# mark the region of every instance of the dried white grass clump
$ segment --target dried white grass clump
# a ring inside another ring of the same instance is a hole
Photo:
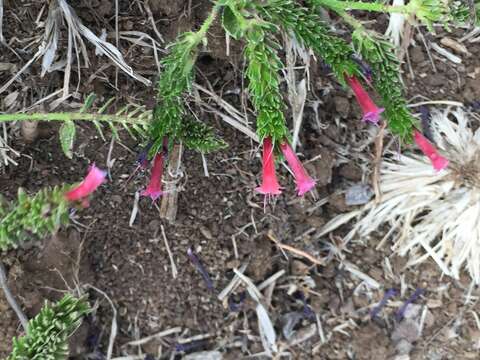
[[[389,24],[385,34],[390,40],[397,48],[400,46],[401,40],[404,34],[405,28],[405,24],[406,18],[404,14],[398,13],[392,13],[390,16]],[[405,5],[405,0],[393,0],[392,6],[401,6]]]
[[[141,82],[147,86],[151,86],[151,81],[138,74],[127,64],[118,48],[95,34],[87,27],[83,24],[73,8],[68,4],[67,0],[51,0],[49,3],[47,19],[45,21],[45,31],[41,38],[41,43],[37,51],[23,67],[8,81],[0,87],[0,93],[2,93],[27,70],[30,65],[40,58],[42,58],[42,69],[41,76],[43,76],[48,72],[60,70],[64,69],[64,87],[63,98],[67,98],[70,92],[69,87],[71,74],[75,56],[79,75],[80,73],[81,59],[87,68],[90,64],[87,49],[84,40],[85,39],[96,47],[95,53],[103,55],[107,57],[117,66],[128,75],[134,79]],[[68,39],[65,58],[55,61],[59,56],[59,44],[61,37],[61,29],[64,22],[67,27],[67,39]],[[2,3],[0,0],[0,19],[2,18]],[[77,85],[77,91],[80,83],[80,79]],[[2,23],[0,20],[0,30]],[[0,36],[0,40],[4,39]]]
[[[435,172],[428,158],[411,153],[400,155],[390,152],[384,160],[381,169],[380,186],[383,198],[377,203],[373,200],[361,210],[342,215],[329,222],[321,231],[320,237],[356,217],[362,216],[344,240],[347,242],[357,237],[368,235],[386,225],[388,231],[381,243],[393,236],[393,250],[403,256],[408,254],[409,258],[407,266],[418,264],[430,257],[435,261],[445,274],[458,279],[461,268],[466,268],[475,282],[480,284],[480,130],[473,131],[471,127],[475,121],[478,128],[478,122],[461,110],[448,109],[443,112],[433,111],[431,123],[432,136],[438,148],[450,161],[448,168],[440,172]]]

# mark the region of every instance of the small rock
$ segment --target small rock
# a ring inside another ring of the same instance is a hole
[[[337,96],[336,95],[333,99],[334,104],[336,112],[341,116],[341,117],[346,118],[349,116],[350,112],[350,101],[348,98]]]
[[[238,268],[241,266],[241,263],[239,259],[233,259],[231,260],[226,262],[226,264],[225,264],[227,269],[231,269]]]
[[[425,78],[425,82],[429,84],[431,86],[436,87],[440,86],[444,86],[448,83],[447,79],[444,75],[437,73],[436,74],[432,74],[432,75]]]
[[[339,170],[339,175],[349,180],[359,182],[362,180],[362,171],[360,167],[359,167],[355,164],[351,162],[341,166]]]
[[[309,272],[309,266],[306,265],[306,264],[299,260],[296,259],[292,261],[291,266],[291,273],[295,276],[303,276],[308,274]]]
[[[210,230],[204,226],[200,226],[200,231],[203,236],[208,240],[213,240],[213,238],[212,234]]]
[[[366,184],[355,184],[347,189],[345,196],[345,202],[347,206],[363,205],[369,202],[372,197],[374,193],[370,186]]]
[[[420,47],[413,47],[410,52],[410,56],[413,63],[418,64],[424,62],[426,59],[422,48]]]
[[[121,204],[123,201],[123,200],[122,196],[118,195],[114,195],[112,196],[111,197],[112,201],[117,204]]]
[[[182,358],[185,360],[222,360],[222,353],[219,353],[221,352],[214,350],[216,351],[208,351],[200,352],[189,354]]]
[[[312,175],[317,181],[317,187],[322,187],[327,185],[331,182],[332,176],[332,168],[334,164],[335,160],[334,156],[329,149],[323,147],[320,151],[320,158],[313,162],[314,169],[314,173]]]
[[[150,221],[148,225],[148,229],[153,232],[154,232],[159,229],[160,229],[161,223],[161,221],[159,220],[155,219],[151,221]]]
[[[329,201],[329,205],[336,211],[341,213],[349,211],[349,207],[346,203],[344,194],[334,194],[330,197]]]
[[[428,308],[432,309],[439,308],[443,306],[443,302],[439,299],[428,299],[426,304]]]
[[[112,2],[108,0],[103,0],[105,1],[102,1],[96,10],[101,17],[106,17],[112,15],[113,9],[113,3]]]
[[[398,343],[402,340],[412,343],[416,341],[420,336],[420,330],[418,324],[414,321],[409,319],[405,319],[397,325],[394,330],[391,336],[392,341]]]
[[[306,218],[306,223],[310,226],[314,228],[319,229],[323,227],[325,225],[326,221],[323,217],[317,216],[311,216]]]
[[[377,281],[380,282],[382,282],[383,276],[383,270],[380,268],[374,267],[376,268],[371,269],[368,274],[370,274],[368,275]]]
[[[405,340],[400,340],[396,345],[396,347],[395,347],[398,354],[399,355],[403,356],[407,355],[412,351],[413,347],[413,345],[409,342]]]

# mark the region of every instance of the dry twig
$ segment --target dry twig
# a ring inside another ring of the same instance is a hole
[[[6,272],[3,263],[0,262],[0,287],[3,291],[6,299],[10,306],[16,314],[24,330],[27,331],[28,324],[28,320],[19,306],[9,288],[7,282]]]
[[[286,250],[296,255],[303,257],[307,259],[311,262],[317,265],[324,265],[324,262],[320,260],[306,252],[293,247],[288,245],[282,244],[275,238],[272,232],[267,233],[267,237],[279,247],[282,249]]]

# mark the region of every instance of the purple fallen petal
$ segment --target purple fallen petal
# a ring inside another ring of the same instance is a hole
[[[372,319],[376,318],[379,313],[381,310],[386,304],[389,299],[393,297],[397,294],[397,292],[394,288],[387,290],[379,304],[373,308],[370,314]]]
[[[228,306],[230,311],[233,312],[238,312],[242,309],[244,302],[246,298],[246,292],[243,292],[239,294],[239,300],[237,301],[234,300],[234,296],[233,294],[228,297]]]
[[[402,320],[405,314],[407,307],[423,294],[425,290],[421,288],[417,288],[413,294],[407,299],[400,309],[396,312],[395,317],[397,322],[398,322]]]
[[[187,249],[187,254],[190,260],[201,275],[205,281],[208,288],[210,290],[214,291],[214,285],[207,271],[201,262],[199,258],[191,248]]]

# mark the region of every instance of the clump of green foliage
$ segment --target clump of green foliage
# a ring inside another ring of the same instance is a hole
[[[352,10],[388,13],[401,13],[410,18],[415,18],[433,32],[435,23],[443,24],[448,30],[449,25],[468,21],[471,10],[463,2],[451,0],[411,0],[406,6],[390,6],[381,1],[308,0],[303,4],[294,0],[216,0],[211,14],[198,31],[182,34],[171,47],[169,55],[163,60],[164,69],[158,83],[158,104],[153,119],[150,136],[155,145],[151,150],[151,156],[161,149],[164,137],[168,137],[170,143],[186,141],[195,134],[181,130],[192,121],[184,103],[186,94],[190,90],[194,77],[194,65],[201,45],[207,46],[207,32],[216,17],[221,14],[223,28],[232,38],[246,42],[244,54],[247,65],[246,74],[250,99],[257,113],[257,132],[260,138],[270,137],[275,141],[282,141],[288,134],[284,114],[285,106],[279,90],[280,70],[284,67],[278,55],[279,46],[274,35],[280,30],[286,31],[311,50],[329,66],[339,82],[344,85],[346,76],[362,77],[362,70],[353,58],[358,57],[373,69],[373,87],[381,98],[381,104],[385,109],[385,118],[393,134],[399,136],[402,141],[411,142],[413,129],[417,126],[415,119],[408,109],[399,75],[399,62],[395,55],[395,48],[379,34],[366,28],[350,14]],[[353,29],[350,43],[333,32],[320,15],[321,10],[337,13]],[[223,147],[225,144],[213,135],[213,130],[203,124],[207,136],[201,141],[190,142],[189,147],[203,152]]]
[[[0,250],[3,251],[18,247],[21,243],[33,237],[40,238],[50,233],[56,232],[62,225],[66,225],[69,220],[69,205],[64,196],[68,187],[62,186],[63,187],[46,188],[29,197],[21,187],[18,191],[17,202],[10,203],[0,200]]]
[[[45,305],[37,316],[29,321],[26,333],[23,337],[14,339],[13,344],[13,350],[7,360],[63,360],[67,359],[69,353],[68,342],[69,338],[81,324],[83,317],[91,311],[88,303],[83,299],[78,299],[70,295],[65,295],[58,303],[51,305]]]

